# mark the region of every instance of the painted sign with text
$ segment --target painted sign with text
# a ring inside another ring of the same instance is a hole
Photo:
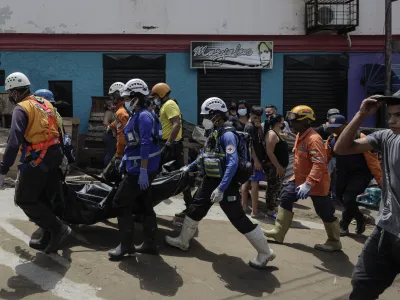
[[[191,43],[191,68],[227,69],[231,68],[240,69],[272,69],[273,65],[273,41],[264,41],[224,42],[207,42],[195,41]]]

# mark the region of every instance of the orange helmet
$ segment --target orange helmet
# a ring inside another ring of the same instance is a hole
[[[287,112],[286,117],[289,121],[300,120],[309,119],[313,121],[315,121],[316,120],[314,111],[313,110],[311,107],[304,105],[300,105],[295,107],[289,112]]]
[[[164,98],[171,90],[171,88],[165,83],[159,83],[155,85],[154,85],[152,89],[151,94],[153,96],[157,95],[158,96],[161,98]]]

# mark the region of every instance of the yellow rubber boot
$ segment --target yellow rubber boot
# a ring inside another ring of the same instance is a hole
[[[327,241],[323,244],[316,244],[314,247],[315,249],[326,252],[331,252],[338,251],[342,249],[342,245],[340,241],[340,231],[339,220],[337,219],[336,221],[329,223],[324,223],[325,229],[328,236],[328,237]]]
[[[283,208],[279,207],[275,223],[275,227],[271,230],[264,230],[263,228],[263,232],[265,236],[274,240],[279,243],[283,243],[285,236],[289,229],[291,225],[293,219],[294,213]]]

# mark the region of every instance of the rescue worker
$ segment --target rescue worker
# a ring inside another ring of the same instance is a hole
[[[360,212],[356,200],[357,196],[363,193],[371,181],[374,177],[379,185],[382,187],[382,171],[378,157],[370,151],[358,154],[348,155],[336,155],[333,150],[337,140],[347,125],[345,117],[341,115],[331,115],[327,128],[332,134],[328,139],[325,144],[328,156],[328,160],[335,156],[336,160],[337,183],[336,184],[336,197],[344,204],[344,209],[342,212],[342,218],[340,222],[340,232],[341,236],[349,235],[349,225],[354,218],[357,222],[356,231],[357,234],[362,234],[366,228],[366,217]],[[356,139],[365,137],[364,133],[358,132]]]
[[[110,98],[111,98],[115,105],[116,115],[115,113],[116,118],[114,122],[110,126],[111,130],[116,129],[117,133],[117,137],[116,154],[111,160],[108,165],[105,169],[102,176],[107,180],[112,182],[118,180],[116,177],[118,177],[117,172],[120,165],[126,143],[123,133],[123,129],[127,123],[130,117],[130,113],[126,106],[129,106],[129,101],[126,105],[124,99],[120,94],[120,89],[124,88],[125,84],[121,82],[115,82],[110,86],[109,91]]]
[[[160,108],[159,117],[162,127],[162,141],[161,146],[162,150],[162,165],[168,162],[175,160],[177,168],[184,167],[183,139],[182,138],[182,117],[180,109],[175,100],[170,98],[171,88],[165,83],[157,83],[152,89],[150,97],[154,99],[154,103]],[[191,190],[189,188],[183,192],[184,200],[186,208],[181,212],[174,215],[178,218],[184,218],[188,208],[192,200]]]
[[[301,199],[305,199],[311,197],[317,214],[323,221],[329,239],[323,244],[319,244],[315,245],[315,249],[328,252],[339,250],[342,248],[340,240],[340,232],[338,219],[334,216],[335,210],[333,204],[328,198],[330,180],[328,170],[327,156],[322,139],[311,127],[312,122],[315,121],[315,115],[313,110],[309,106],[303,105],[294,107],[287,115],[287,118],[296,132],[298,132],[294,147],[294,174],[282,191],[280,197],[281,202],[276,219],[274,229],[264,231],[265,235],[280,243],[284,241],[285,236],[291,225],[293,218],[293,203]]]
[[[243,210],[241,204],[239,190],[240,184],[235,178],[239,164],[238,145],[239,141],[234,128],[227,122],[228,118],[227,113],[228,109],[224,101],[217,97],[213,97],[206,100],[201,107],[201,114],[204,118],[203,125],[206,130],[214,130],[208,138],[202,152],[194,162],[189,165],[182,168],[182,172],[193,171],[200,169],[204,176],[203,180],[196,192],[193,201],[189,207],[179,236],[174,238],[169,236],[166,237],[166,243],[171,246],[187,251],[189,247],[189,243],[196,231],[199,223],[206,215],[213,203],[220,203],[220,206],[235,228],[244,235],[258,252],[257,257],[249,262],[250,266],[257,268],[264,268],[268,261],[272,261],[276,256],[270,247],[259,226],[253,223],[248,219]]]
[[[57,109],[56,104],[53,93],[49,90],[45,89],[40,89],[35,92],[35,96],[41,97],[49,101],[53,106],[56,112],[56,117],[60,135],[60,140],[63,152],[67,160],[63,161],[63,165],[62,169],[65,169],[67,165],[75,162],[75,157],[74,152],[72,146],[72,141],[71,137],[67,134],[63,125],[63,120]],[[65,170],[63,173],[66,174]]]
[[[21,146],[21,163],[18,167],[19,171],[19,182],[15,192],[15,201],[28,217],[42,229],[43,234],[41,238],[30,241],[29,245],[35,249],[44,250],[46,254],[57,251],[60,245],[68,236],[71,232],[70,228],[58,219],[49,205],[50,201],[49,188],[60,181],[60,173],[58,168],[62,161],[63,156],[60,146],[60,137],[56,117],[56,113],[51,103],[43,98],[35,96],[30,91],[30,81],[23,73],[17,72],[9,75],[5,81],[5,88],[9,95],[9,99],[15,106],[13,111],[12,122],[7,144],[3,159],[0,163],[0,186],[2,186],[5,176],[14,162]]]
[[[120,171],[127,173],[120,185],[113,200],[113,204],[118,212],[118,225],[120,237],[120,243],[118,247],[108,252],[111,259],[119,259],[128,254],[138,253],[158,254],[158,249],[156,242],[157,222],[152,203],[149,191],[151,183],[156,176],[160,166],[161,154],[156,135],[156,129],[154,117],[147,109],[146,104],[146,97],[149,93],[149,89],[144,81],[140,79],[132,79],[126,83],[122,95],[127,103],[127,107],[131,107],[134,114],[129,120],[123,131],[127,144],[123,157]],[[144,215],[144,222],[143,227],[145,239],[143,243],[135,249],[133,242],[134,236],[134,221],[132,213],[134,206],[139,206]]]
[[[61,129],[62,138],[64,137],[65,133],[65,129],[63,125],[63,120],[56,107],[55,106],[54,94],[49,90],[45,89],[39,89],[33,94],[36,96],[41,97],[49,101],[53,106],[56,112],[56,116],[58,127],[59,128]]]

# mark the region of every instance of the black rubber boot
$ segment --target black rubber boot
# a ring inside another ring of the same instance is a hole
[[[357,219],[356,234],[360,235],[364,233],[366,229],[366,219],[364,215],[358,220]]]
[[[154,255],[158,255],[159,253],[158,246],[156,242],[157,228],[157,221],[156,216],[150,216],[152,217],[147,216],[144,221],[143,225],[144,237],[144,241],[141,245],[137,246],[135,246],[136,250],[136,252],[146,254]]]
[[[51,234],[49,231],[42,229],[44,228],[39,228],[40,233],[41,237],[39,238],[33,239],[32,237],[31,240],[29,242],[29,246],[34,249],[39,250],[44,250],[48,245],[51,239]]]
[[[340,236],[348,236],[349,234],[349,224],[347,224],[342,220],[340,220]]]
[[[45,249],[45,253],[48,254],[52,253],[57,252],[57,251],[64,240],[70,235],[72,231],[70,227],[64,224],[62,224],[60,229],[56,232],[51,232],[51,238],[49,243]]]
[[[120,238],[120,244],[116,248],[109,251],[109,256],[111,260],[118,260],[122,258],[126,255],[130,255],[135,253],[135,248],[133,242],[134,228],[133,217],[131,213],[128,213],[118,217],[118,223]]]

